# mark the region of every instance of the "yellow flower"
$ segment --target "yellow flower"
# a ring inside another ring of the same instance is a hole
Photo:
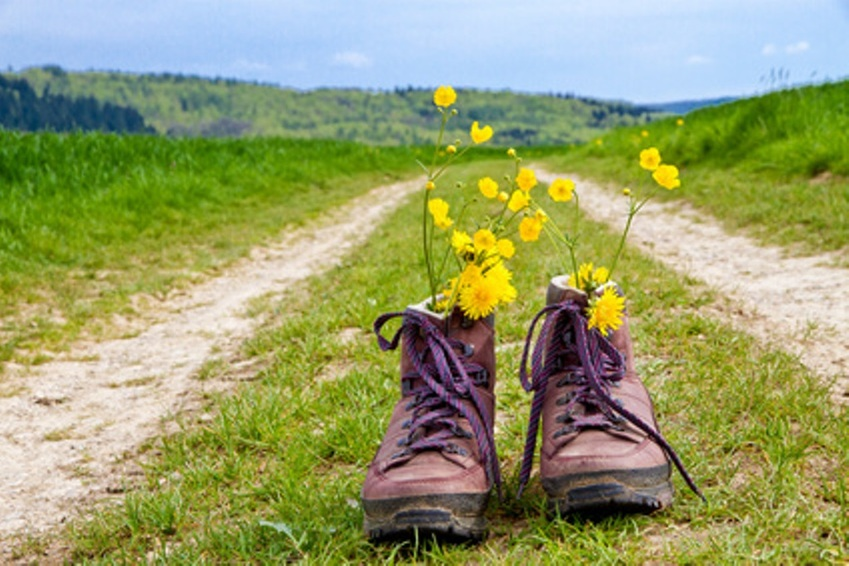
[[[671,190],[680,187],[681,183],[678,177],[679,173],[678,169],[673,165],[660,165],[654,172],[652,176],[657,183],[666,189]]]
[[[575,186],[574,182],[570,180],[557,178],[549,187],[548,192],[549,196],[556,202],[567,202],[572,199]]]
[[[449,145],[446,147],[446,151],[449,155],[453,155],[457,153],[457,147],[454,145]]]
[[[452,225],[453,221],[448,216],[449,206],[447,202],[439,198],[428,200],[428,209],[433,217],[436,226],[442,229],[446,229]]]
[[[622,192],[624,196],[628,197],[631,196],[632,192],[630,188],[626,187],[627,188],[623,188]]]
[[[601,296],[590,301],[588,316],[588,328],[597,328],[602,334],[606,336],[610,330],[616,330],[622,325],[624,309],[624,297],[621,297],[613,286],[607,286]]]
[[[509,148],[507,151],[507,155],[512,158],[516,158],[517,157],[517,153],[515,149],[513,148]]]
[[[428,181],[425,186],[426,190],[430,191],[434,190],[436,186],[434,182],[432,181]]]
[[[446,108],[452,105],[456,100],[456,93],[452,87],[443,85],[437,88],[433,96],[434,105],[441,107]]]
[[[569,286],[576,289],[587,290],[587,283],[591,281],[594,268],[593,263],[584,263],[579,266],[577,276],[574,273],[570,274],[569,283],[568,281]]]
[[[661,158],[658,149],[653,147],[640,151],[640,167],[649,171],[655,171],[659,166],[661,162]]]
[[[491,126],[486,126],[480,129],[478,121],[474,121],[471,126],[470,135],[474,143],[477,144],[483,143],[487,141],[492,137],[493,133]]]
[[[516,178],[516,182],[520,189],[526,192],[528,192],[537,185],[537,180],[535,174],[531,169],[525,168],[521,168]]]
[[[519,228],[519,235],[523,242],[532,242],[538,240],[542,227],[542,221],[535,217],[524,217],[520,223]]]
[[[515,190],[511,196],[507,205],[510,210],[515,213],[521,211],[529,206],[530,200],[526,192],[519,190]]]
[[[496,291],[498,297],[499,303],[508,303],[514,301],[517,295],[517,291],[511,282],[512,274],[500,260],[499,262],[486,271],[485,276],[493,285]]]
[[[471,319],[478,319],[483,318],[492,313],[499,302],[499,290],[497,282],[491,279],[484,277],[480,277],[472,282],[463,286],[460,290],[458,303],[463,312]]]
[[[474,235],[473,240],[476,253],[485,252],[493,249],[496,245],[497,240],[492,231],[484,228],[485,229],[479,229]]]
[[[498,194],[499,187],[496,181],[489,177],[485,177],[480,179],[478,183],[478,187],[480,191],[485,197],[490,199],[495,198]]]
[[[510,259],[515,253],[515,247],[512,241],[507,239],[499,239],[496,244],[497,251],[502,258],[506,259]]]
[[[508,201],[510,197],[509,196],[506,192],[502,191],[500,191],[496,197],[499,202],[504,203]]]
[[[642,130],[641,132],[641,136],[643,137],[647,137],[649,136],[649,132],[646,130]]]
[[[678,118],[676,122],[677,126],[682,126],[684,125],[684,121],[682,118]]]
[[[469,253],[474,253],[474,248],[472,239],[466,231],[454,230],[451,241],[452,246],[457,256],[463,256]]]
[[[608,282],[609,276],[609,270],[602,265],[594,270],[592,276],[592,280],[595,284],[600,285]]]

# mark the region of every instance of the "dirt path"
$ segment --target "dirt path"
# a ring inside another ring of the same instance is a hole
[[[788,257],[778,247],[762,247],[745,237],[728,235],[715,220],[680,202],[664,205],[652,201],[635,217],[628,242],[680,273],[700,280],[721,292],[727,300],[713,306],[711,314],[729,321],[739,328],[799,356],[800,361],[832,384],[832,397],[836,402],[849,403],[849,305],[847,301],[849,270],[832,267],[836,256]],[[616,199],[616,193],[571,175],[576,184],[582,208],[596,219],[621,229],[624,224],[626,211],[624,198]],[[556,176],[548,172],[537,172],[540,179],[550,183]]]
[[[133,338],[76,346],[67,357],[38,367],[26,374],[9,376],[3,384],[6,391],[19,389],[18,394],[0,399],[0,542],[5,537],[48,530],[111,493],[120,492],[129,474],[138,473],[130,456],[141,443],[159,434],[163,419],[197,405],[204,390],[223,388],[226,384],[193,379],[206,360],[215,357],[227,358],[254,329],[257,322],[245,314],[252,300],[262,296],[282,294],[292,283],[336,264],[350,248],[364,240],[379,218],[393,209],[418,186],[415,182],[378,188],[316,223],[289,235],[276,246],[260,249],[225,274],[165,301],[157,322]],[[766,339],[779,341],[825,378],[835,378],[834,399],[845,400],[849,394],[849,310],[845,305],[847,270],[826,267],[829,257],[785,259],[779,250],[759,248],[744,238],[727,236],[714,222],[677,203],[666,207],[652,203],[637,217],[630,241],[684,274],[702,279],[731,298],[731,308],[719,308],[717,314]],[[611,204],[610,192],[576,178],[583,205],[601,220],[621,225],[624,210]],[[829,321],[817,327],[817,341],[810,340],[811,321]],[[538,172],[539,178],[550,181],[552,174]]]
[[[17,391],[13,396],[0,397],[0,546],[6,536],[41,532],[59,524],[94,501],[122,491],[127,474],[139,473],[127,456],[148,439],[160,432],[163,419],[197,405],[205,390],[222,388],[224,384],[193,379],[207,359],[228,356],[252,333],[257,321],[245,315],[253,299],[283,293],[292,283],[336,265],[352,247],[365,240],[380,218],[398,205],[421,184],[407,182],[376,189],[313,224],[292,233],[274,247],[259,249],[223,275],[164,301],[157,313],[159,321],[134,337],[75,346],[67,356],[24,372],[8,371],[2,382],[5,391]]]

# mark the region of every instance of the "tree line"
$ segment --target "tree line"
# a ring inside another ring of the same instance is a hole
[[[37,94],[28,81],[22,78],[7,78],[0,74],[0,127],[11,130],[36,131],[48,130],[57,132],[80,131],[98,131],[120,133],[155,133],[154,129],[146,124],[143,116],[136,109],[107,102],[102,102],[91,96],[67,96],[63,94],[51,94],[49,85],[45,86],[41,95]]]

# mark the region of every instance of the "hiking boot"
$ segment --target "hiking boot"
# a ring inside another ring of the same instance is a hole
[[[395,406],[385,436],[368,470],[362,492],[365,532],[372,541],[434,535],[440,538],[461,541],[480,541],[486,533],[485,511],[492,486],[501,482],[493,436],[495,363],[493,318],[471,321],[457,309],[449,316],[438,316],[417,305],[402,312],[385,314],[377,319],[374,326],[382,350],[393,350],[401,343],[401,397]],[[401,326],[390,342],[380,334],[381,329],[388,320],[401,316]]]
[[[542,421],[542,444],[540,454],[540,480],[549,500],[549,510],[554,514],[579,513],[589,515],[603,515],[627,512],[651,512],[667,506],[673,501],[670,463],[675,464],[693,491],[702,497],[672,448],[659,433],[650,396],[634,369],[633,347],[626,314],[620,327],[605,336],[596,329],[588,329],[586,313],[588,298],[584,292],[568,287],[564,276],[552,280],[548,290],[547,304],[532,322],[525,347],[520,374],[525,389],[534,393],[527,439],[520,477],[520,492],[529,479],[540,417]],[[535,325],[544,318],[532,356],[530,381],[527,372],[527,361]]]

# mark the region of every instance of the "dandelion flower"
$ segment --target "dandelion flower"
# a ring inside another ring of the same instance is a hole
[[[542,227],[542,222],[538,219],[534,217],[526,217],[520,222],[519,229],[519,235],[523,242],[532,242],[538,240]]]
[[[456,100],[456,93],[452,87],[443,85],[443,86],[438,87],[434,93],[433,99],[434,105],[445,108],[450,107]]]
[[[593,271],[592,278],[593,283],[597,285],[601,285],[608,282],[609,276],[610,275],[609,271],[606,267],[600,266]]]
[[[478,183],[478,187],[481,193],[487,198],[492,199],[497,197],[499,190],[498,183],[489,177],[485,177],[480,179]]]
[[[588,328],[597,328],[601,334],[606,336],[610,330],[616,330],[622,325],[624,309],[624,297],[620,296],[613,286],[607,286],[601,296],[590,301],[588,316]]]
[[[486,271],[486,277],[491,283],[495,289],[498,297],[499,303],[509,303],[514,301],[517,296],[517,292],[511,283],[512,277],[512,273],[505,265],[500,261]]]
[[[531,169],[525,168],[521,168],[516,178],[516,182],[520,189],[527,193],[534,187],[537,185],[537,180],[535,174]]]
[[[511,195],[507,206],[512,212],[516,213],[528,207],[530,203],[530,200],[526,192],[519,190],[515,190],[512,195]]]
[[[575,186],[574,182],[570,180],[557,178],[554,182],[552,182],[548,189],[548,193],[552,200],[556,202],[567,202],[572,199]]]
[[[472,239],[466,231],[454,230],[452,235],[451,244],[457,256],[464,256],[468,253],[474,253],[474,248]]]
[[[485,277],[481,277],[469,284],[463,286],[460,290],[458,303],[463,312],[471,319],[478,319],[483,318],[492,313],[499,302],[499,290],[498,283],[491,279]]]
[[[657,183],[668,190],[673,190],[681,185],[680,179],[678,178],[679,172],[677,168],[673,165],[660,165],[654,172],[652,176]]]
[[[661,157],[657,148],[653,147],[641,151],[639,156],[640,162],[640,167],[649,171],[653,171],[657,170],[661,162]]]
[[[492,137],[493,133],[491,126],[485,126],[482,128],[479,127],[478,121],[473,121],[470,132],[470,136],[475,144],[483,143],[487,141]]]

